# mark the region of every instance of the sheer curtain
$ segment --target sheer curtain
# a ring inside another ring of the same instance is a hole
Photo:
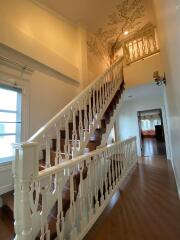
[[[151,130],[155,130],[155,126],[158,125],[162,124],[161,123],[161,120],[159,119],[143,119],[145,120],[141,120],[141,122],[142,130],[145,131]]]

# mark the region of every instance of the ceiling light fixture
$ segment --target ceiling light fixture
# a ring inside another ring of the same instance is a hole
[[[130,32],[126,31],[125,30],[124,35],[128,35],[129,33]]]

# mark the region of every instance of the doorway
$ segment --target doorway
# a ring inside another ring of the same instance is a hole
[[[157,155],[166,155],[165,139],[163,122],[162,113],[161,109],[154,109],[152,110],[139,111],[138,114],[138,118],[139,128],[140,140],[141,150],[142,156],[149,157]]]

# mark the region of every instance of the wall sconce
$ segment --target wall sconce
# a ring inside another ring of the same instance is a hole
[[[160,76],[158,71],[155,71],[153,74],[153,78],[155,82],[158,86],[162,86],[160,85],[165,84],[166,86],[166,77],[164,72],[164,76]]]

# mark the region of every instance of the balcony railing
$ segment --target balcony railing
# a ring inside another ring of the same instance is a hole
[[[145,58],[152,55],[157,53],[161,50],[159,48],[158,41],[156,31],[156,27],[152,25],[147,25],[147,26],[133,35],[132,35],[124,41],[123,46],[123,52],[125,63],[128,65],[132,63]]]

